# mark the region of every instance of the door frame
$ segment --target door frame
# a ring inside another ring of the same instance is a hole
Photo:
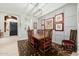
[[[18,34],[18,23],[17,18],[18,17],[14,16],[5,15],[4,18],[4,36],[11,36],[9,35],[10,33],[10,21],[8,24],[9,26],[7,30],[7,23],[8,19],[13,19],[17,21],[17,36]],[[9,31],[8,33],[6,32]]]

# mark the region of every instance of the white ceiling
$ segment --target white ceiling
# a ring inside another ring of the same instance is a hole
[[[10,12],[18,14],[26,15],[39,16],[39,17],[44,15],[62,6],[66,4],[67,3],[0,3],[0,12],[8,12],[12,13]]]

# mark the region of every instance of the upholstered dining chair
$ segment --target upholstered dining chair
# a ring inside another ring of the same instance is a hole
[[[70,30],[70,36],[69,40],[62,40],[62,44],[64,48],[64,49],[74,51],[78,50],[77,49],[77,30]]]

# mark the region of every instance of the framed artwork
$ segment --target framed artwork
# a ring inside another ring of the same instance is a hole
[[[55,16],[55,22],[62,22],[64,19],[64,14],[62,13],[58,14]]]
[[[55,30],[58,31],[63,31],[64,30],[63,25],[62,23],[59,23],[55,24]]]
[[[41,20],[41,28],[44,29],[45,23],[45,19]]]
[[[54,20],[55,30],[58,31],[64,31],[64,13],[59,13],[61,14],[56,15]]]
[[[53,29],[53,18],[48,18],[50,19],[45,20],[45,29]]]
[[[33,28],[36,29],[37,29],[37,22],[34,22],[33,24]]]

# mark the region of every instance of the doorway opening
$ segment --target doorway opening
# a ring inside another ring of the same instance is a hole
[[[4,21],[4,30],[5,36],[11,36],[18,35],[18,28],[17,17],[13,16],[5,16]]]

